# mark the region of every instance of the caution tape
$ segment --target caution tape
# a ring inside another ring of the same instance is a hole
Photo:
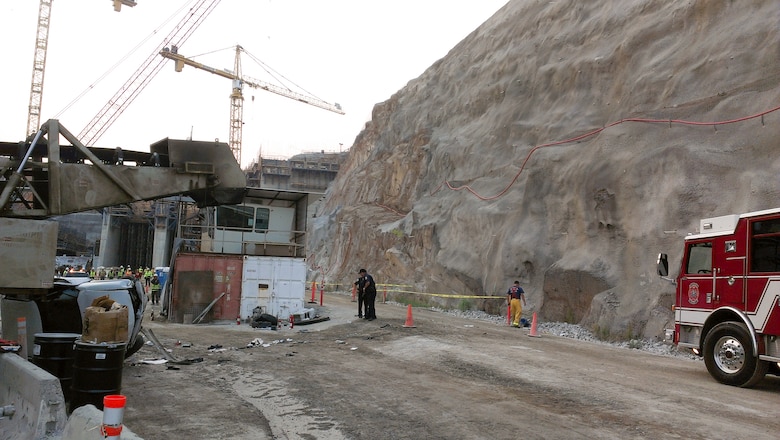
[[[422,292],[399,289],[405,287],[411,287],[407,284],[384,284],[378,283],[377,286],[378,291],[386,289],[386,293],[401,293],[430,296],[444,298],[477,299],[506,299],[506,295],[475,295],[453,294]],[[346,285],[341,283],[324,283],[319,286],[331,286],[340,287]]]
[[[409,294],[431,296],[445,298],[477,299],[505,299],[507,296],[481,295],[475,295],[453,294],[436,293],[420,292],[404,290],[388,290],[387,293],[405,293]]]
[[[405,284],[393,284],[377,283],[377,287],[411,287],[411,285]],[[318,283],[318,285],[327,286],[333,286],[338,287],[344,285],[348,285],[352,283]]]

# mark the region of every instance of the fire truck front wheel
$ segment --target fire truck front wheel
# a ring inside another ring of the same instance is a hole
[[[750,335],[745,325],[737,322],[724,322],[715,326],[707,335],[704,342],[704,361],[709,372],[717,381],[729,385],[741,387],[752,387],[766,375],[768,364],[752,355],[752,345]]]

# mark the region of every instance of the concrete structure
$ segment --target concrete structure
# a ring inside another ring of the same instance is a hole
[[[189,237],[187,227],[201,228],[191,221],[200,214],[191,208],[192,200],[185,197],[171,197],[163,199],[141,202],[103,209],[103,221],[98,251],[92,265],[106,267],[123,265],[157,267],[170,265],[174,237],[199,241],[202,237],[197,233]],[[298,194],[311,193],[313,198],[320,197],[337,174],[348,153],[343,151],[338,153],[321,151],[317,153],[304,153],[288,159],[260,157],[245,171],[250,192],[260,190],[278,190]],[[250,249],[245,253],[259,255]],[[310,213],[312,209],[302,211]]]
[[[101,433],[100,427],[103,420],[103,411],[90,404],[77,408],[70,416],[60,438],[62,440],[104,440],[105,438]],[[121,440],[143,440],[134,433],[126,426],[122,426]]]
[[[62,432],[67,421],[66,406],[59,379],[41,368],[15,354],[8,353],[0,355],[0,407],[13,409],[3,411],[0,421],[0,438],[24,440],[50,439]]]
[[[59,379],[43,369],[15,354],[9,353],[0,355],[0,439],[28,440],[78,440],[103,439],[100,429],[104,413],[91,404],[77,408],[68,418],[66,411],[66,405]],[[124,440],[136,440],[141,439],[125,426],[120,437]]]
[[[103,210],[103,220],[99,250],[94,259],[94,265],[108,267],[114,266],[151,267],[167,266],[170,258],[170,249],[175,231],[175,221],[179,201],[194,203],[191,199],[184,197],[169,197],[160,200],[140,202],[125,206],[110,207]]]
[[[290,159],[272,158],[265,158],[261,157],[246,170],[248,186],[260,188],[317,192],[323,192],[334,179],[347,156],[348,152],[330,153],[323,152],[317,153],[306,153],[294,156]]]

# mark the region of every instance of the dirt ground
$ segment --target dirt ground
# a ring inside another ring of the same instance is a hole
[[[325,322],[273,331],[232,324],[181,325],[145,319],[145,324],[177,359],[204,359],[189,365],[148,365],[141,360],[161,358],[155,347],[148,345],[125,362],[121,392],[129,398],[123,422],[145,439],[191,438],[196,439],[572,439],[704,439],[769,438],[780,430],[777,403],[780,393],[780,377],[769,376],[753,390],[720,385],[710,378],[702,362],[552,336],[528,337],[528,329],[517,329],[485,321],[465,319],[427,309],[413,309],[414,328],[404,328],[407,308],[390,304],[377,304],[378,319],[372,322],[356,319],[356,305],[347,294],[326,295],[321,314],[331,318]],[[246,347],[257,337],[270,346]],[[213,345],[221,345],[224,350],[208,351]]]

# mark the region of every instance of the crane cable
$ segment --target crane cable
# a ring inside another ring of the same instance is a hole
[[[315,98],[321,101],[325,101],[294,82],[260,60],[252,54],[242,48],[244,53],[252,59],[256,63],[267,73],[277,81],[278,81],[280,85],[284,87],[289,91],[295,93],[295,91],[289,88],[282,80],[277,77],[278,76],[280,77],[307,94],[310,97]]]
[[[189,58],[194,60],[196,58],[201,57],[207,55],[213,54],[218,52],[230,50],[233,51],[235,50],[235,46],[228,46],[228,47],[217,49],[207,52],[191,56]]]

